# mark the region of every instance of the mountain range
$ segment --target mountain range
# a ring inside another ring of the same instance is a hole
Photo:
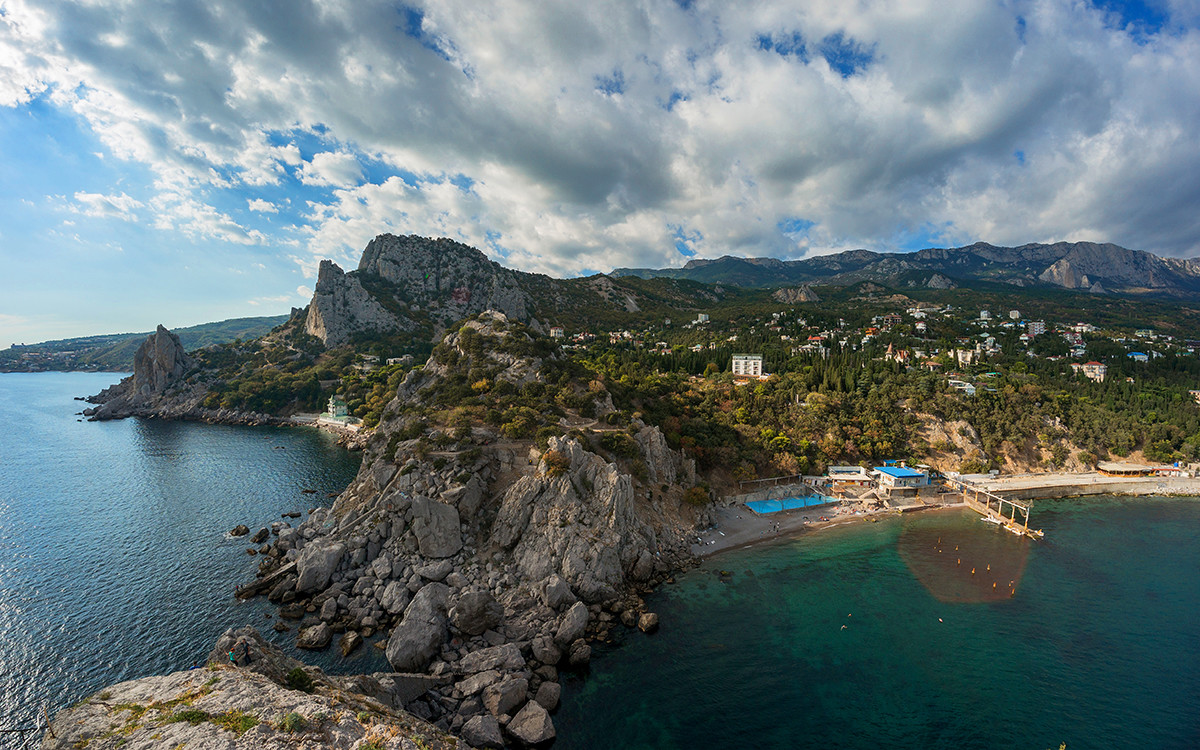
[[[1061,288],[1102,293],[1145,294],[1188,297],[1200,294],[1200,260],[1163,257],[1110,244],[1084,242],[1022,245],[1018,247],[1000,247],[981,242],[967,246],[947,249],[932,248],[910,253],[880,253],[862,249],[805,259],[788,261],[771,258],[742,258],[727,256],[715,259],[693,259],[681,268],[654,269],[638,268],[616,268],[612,277],[670,278],[753,287],[770,287],[804,283],[813,283],[844,286],[863,281],[873,281],[896,288],[913,287],[949,288],[973,283],[988,282],[1025,287]]]

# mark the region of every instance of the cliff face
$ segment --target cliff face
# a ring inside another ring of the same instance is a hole
[[[305,332],[321,339],[328,347],[335,347],[349,342],[352,335],[361,332],[387,332],[412,329],[413,325],[411,319],[389,311],[374,297],[365,290],[357,276],[345,274],[339,266],[328,259],[320,262],[318,278],[305,321]]]
[[[541,451],[531,439],[514,439],[479,423],[448,428],[423,425],[423,421],[471,371],[471,384],[531,393],[546,387],[543,377],[555,356],[499,313],[487,312],[444,338],[423,370],[411,373],[398,389],[366,451],[359,475],[329,510],[317,509],[299,528],[282,530],[267,551],[251,593],[261,591],[302,617],[301,636],[325,626],[366,638],[386,632],[386,657],[397,670],[453,676],[444,701],[429,709],[452,730],[497,718],[507,741],[533,745],[554,735],[548,711],[557,705],[559,668],[586,663],[591,653],[586,637],[603,637],[618,621],[636,624],[645,607],[637,594],[690,558],[687,536],[703,515],[682,498],[695,481],[694,464],[669,448],[659,430],[635,422],[631,431],[591,423],[598,430],[622,433],[627,460],[605,458],[583,432],[569,434],[565,424]],[[608,394],[590,391],[598,407],[610,402]]]
[[[347,273],[330,261],[323,261],[305,323],[306,332],[321,339],[329,348],[346,344],[354,333],[384,333],[417,328],[417,320],[429,321],[439,330],[469,315],[492,309],[523,322],[531,322],[529,287],[540,286],[558,287],[554,280],[503,268],[475,249],[451,240],[382,234],[367,244],[357,270]]]
[[[187,747],[194,748],[264,749],[310,747],[347,750],[368,747],[395,750],[417,746],[445,750],[465,746],[446,732],[397,707],[415,690],[423,692],[434,683],[393,673],[336,678],[289,658],[250,627],[228,631],[219,639],[204,668],[138,679],[110,686],[56,715],[42,742],[42,750]],[[298,669],[311,686],[307,691],[296,687],[302,683],[287,676]],[[230,651],[236,655],[236,665],[227,658]]]
[[[119,383],[88,399],[92,403],[99,404],[98,408],[85,411],[87,415],[97,420],[122,418],[127,416],[150,415],[162,415],[178,410],[186,411],[195,407],[204,396],[203,389],[187,387],[182,378],[195,364],[194,360],[185,352],[177,336],[159,324],[156,331],[141,344],[134,356],[134,373]]]

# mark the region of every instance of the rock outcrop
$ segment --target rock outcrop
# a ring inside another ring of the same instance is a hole
[[[427,702],[428,718],[491,743],[539,744],[555,736],[549,710],[560,698],[558,670],[585,667],[592,656],[588,639],[600,638],[646,610],[639,595],[690,558],[687,535],[703,517],[682,495],[696,481],[694,464],[669,446],[660,430],[635,420],[623,432],[630,437],[625,458],[605,458],[596,438],[561,431],[539,449],[531,438],[506,438],[479,424],[457,424],[452,435],[414,420],[471,372],[486,373],[487,385],[537,393],[546,387],[542,377],[557,368],[556,353],[502,313],[489,310],[444,337],[425,366],[404,378],[368,446],[358,475],[330,509],[317,509],[298,527],[281,529],[260,559],[261,590],[283,605],[282,616],[305,619],[298,629],[311,641],[325,631],[357,633],[365,640],[386,634],[386,656],[394,669],[457,680],[442,702]],[[592,386],[554,384],[598,405],[611,402],[610,394]]]
[[[803,285],[799,287],[780,289],[772,293],[772,298],[784,304],[791,304],[817,302],[820,300],[819,296],[807,285]]]
[[[41,750],[180,747],[249,750],[312,747],[347,750],[368,747],[398,750],[415,746],[445,750],[465,747],[456,737],[400,708],[439,684],[426,678],[384,674],[334,678],[290,658],[249,627],[222,634],[209,658],[207,667],[128,681],[108,687],[56,715],[42,741]]]
[[[410,319],[389,311],[371,294],[363,286],[357,274],[346,275],[332,260],[322,260],[319,266],[317,281],[305,320],[305,332],[320,339],[329,347],[335,347],[347,343],[353,334],[361,332],[381,333],[411,329],[413,325]]]
[[[88,416],[98,420],[123,418],[127,416],[160,415],[164,410],[185,412],[196,407],[204,395],[204,388],[183,383],[185,374],[195,366],[195,362],[184,350],[177,336],[161,325],[141,344],[134,355],[134,374],[87,400],[100,406],[83,412]]]

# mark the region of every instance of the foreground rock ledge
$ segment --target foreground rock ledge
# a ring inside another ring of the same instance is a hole
[[[303,748],[359,750],[428,748],[434,750],[470,747],[465,742],[390,704],[413,692],[404,675],[334,677],[285,655],[250,627],[227,631],[218,641],[205,667],[133,680],[110,686],[56,715],[42,741],[41,750],[108,749],[134,750],[185,747],[189,750]],[[238,666],[230,663],[229,652],[233,652]]]

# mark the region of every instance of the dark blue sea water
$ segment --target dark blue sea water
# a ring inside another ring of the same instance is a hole
[[[617,647],[599,651],[586,678],[566,680],[556,748],[872,748],[1023,749],[1147,748],[1200,749],[1200,502],[1194,499],[1108,499],[1040,502],[1033,515],[1047,539],[1033,543],[981,522],[969,511],[913,515],[822,532],[779,544],[720,555],[648,599],[664,625],[656,635],[627,632]]]
[[[71,399],[95,393],[120,378],[112,374],[42,373],[0,375],[0,728],[28,725],[44,703],[51,712],[115,681],[185,668],[204,658],[218,635],[229,627],[250,623],[276,638],[265,615],[276,611],[261,599],[243,604],[233,599],[234,584],[252,579],[258,560],[246,554],[247,540],[228,537],[226,531],[243,522],[254,531],[290,511],[305,511],[345,488],[356,472],[360,457],[337,447],[328,435],[306,428],[247,428],[136,420],[101,423],[80,422],[75,414],[86,405]],[[343,662],[331,652],[304,658],[341,672],[373,671],[383,666],[376,649],[359,649],[361,657]],[[277,637],[289,650],[295,631]]]
[[[682,576],[648,599],[664,623],[658,634],[625,633],[617,645],[598,649],[588,676],[566,678],[556,748],[991,748],[1200,748],[1200,500],[1108,498],[1038,504],[1033,521],[1047,532],[1044,542],[1022,541],[966,512],[913,515],[815,533],[779,544],[725,554]],[[133,420],[108,423],[77,422],[75,396],[94,393],[117,380],[112,374],[0,375],[0,700],[0,728],[31,723],[43,703],[52,711],[114,681],[184,668],[202,657],[225,628],[255,622],[269,637],[274,609],[261,600],[239,604],[232,596],[234,583],[252,578],[257,562],[226,531],[241,522],[256,530],[286,511],[305,511],[349,483],[359,459],[312,430],[243,428]],[[302,656],[335,672],[360,672],[386,668],[376,649],[367,648],[343,663],[334,651]],[[295,633],[276,637],[290,651]]]

